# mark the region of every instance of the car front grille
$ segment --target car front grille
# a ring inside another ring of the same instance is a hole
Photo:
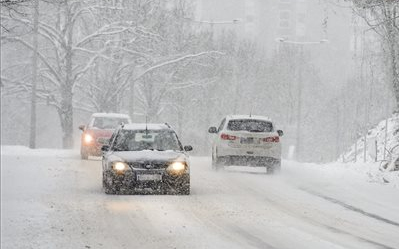
[[[137,169],[166,169],[168,166],[168,164],[163,162],[162,163],[156,162],[137,162],[133,163],[130,163],[130,166]]]

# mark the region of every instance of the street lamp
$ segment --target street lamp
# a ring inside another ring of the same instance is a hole
[[[234,27],[234,32],[237,36],[238,34],[237,25],[244,22],[241,18],[235,18],[231,20],[227,20],[215,21],[211,20],[211,21],[204,20],[206,21],[196,20],[195,20],[187,18],[185,19],[200,24],[206,24],[210,25],[211,35],[211,40],[213,44],[214,38],[214,25],[218,25],[222,26],[229,25],[233,25]],[[233,71],[232,76],[233,74],[234,79],[233,79],[236,91],[237,92],[239,91],[239,89],[237,77],[237,62],[233,60]],[[234,113],[236,112],[237,106],[238,101],[234,101],[234,105],[233,110],[234,108]],[[238,93],[236,95],[236,96],[240,95]]]
[[[303,85],[302,74],[302,64],[301,62],[297,63],[299,64],[301,68],[298,72],[298,97],[297,114],[296,135],[296,149],[295,156],[298,161],[300,153],[301,146],[302,148],[301,141],[301,132],[302,104],[302,89]],[[300,46],[300,56],[301,60],[304,56],[303,55],[303,45],[321,44],[330,42],[326,39],[322,39],[318,41],[292,41],[282,37],[279,37],[275,39],[277,42],[291,44]]]
[[[215,21],[211,21],[213,20],[209,21],[205,20],[206,21],[198,20],[194,20],[189,18],[185,18],[186,20],[199,23],[214,25],[215,24],[236,24],[242,22],[242,19],[240,18],[236,18],[231,20]]]
[[[328,43],[330,41],[327,39],[322,39],[318,41],[295,41],[287,40],[287,39],[282,37],[278,37],[278,38],[274,39],[279,42],[291,44],[303,45],[318,44]]]

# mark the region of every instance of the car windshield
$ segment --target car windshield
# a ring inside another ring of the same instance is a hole
[[[271,132],[273,131],[273,127],[271,122],[260,120],[255,120],[243,119],[241,120],[230,120],[228,124],[227,129],[233,131],[240,131],[259,132]]]
[[[122,130],[118,135],[113,145],[113,150],[118,151],[131,151],[152,150],[156,150],[160,151],[169,150],[181,151],[182,148],[175,133],[171,131],[161,130]]]
[[[128,119],[124,118],[120,118],[102,117],[97,117],[92,121],[92,125],[90,125],[94,128],[103,129],[114,129],[123,122],[124,123],[128,123]]]

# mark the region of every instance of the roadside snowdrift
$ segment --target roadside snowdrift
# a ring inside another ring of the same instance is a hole
[[[366,137],[366,144],[363,136],[357,140],[356,144],[352,145],[348,150],[348,151],[341,155],[336,166],[343,165],[341,166],[353,169],[357,171],[363,172],[373,181],[392,185],[399,188],[399,171],[390,171],[381,169],[381,165],[384,164],[385,160],[391,160],[399,155],[399,113],[395,113],[387,120],[383,120],[374,128],[369,130]],[[364,158],[364,151],[366,148],[366,158]],[[385,151],[385,158],[384,155],[384,149]]]

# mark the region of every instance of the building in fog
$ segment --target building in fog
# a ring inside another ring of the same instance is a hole
[[[353,14],[347,2],[333,3],[326,0],[193,0],[196,7],[195,20],[204,28],[212,29],[216,36],[225,29],[234,31],[241,37],[255,41],[269,56],[282,45],[278,38],[283,38],[288,41],[309,42],[314,42],[314,44],[304,45],[306,51],[312,54],[312,63],[320,68],[322,77],[336,85],[342,84],[346,81],[352,65],[354,33]],[[323,39],[329,40],[328,44],[316,44]]]
[[[196,21],[202,23],[204,27],[212,28],[216,35],[224,29],[236,31],[241,37],[252,39],[267,50],[276,47],[276,39],[281,38],[298,41],[318,41],[322,39],[331,39],[330,34],[339,37],[350,37],[351,27],[344,24],[350,23],[351,14],[349,9],[342,8],[336,11],[336,6],[330,4],[326,1],[314,0],[210,0],[194,0],[196,8]],[[350,39],[338,42],[343,43],[349,51]],[[339,30],[339,35],[332,30]]]

